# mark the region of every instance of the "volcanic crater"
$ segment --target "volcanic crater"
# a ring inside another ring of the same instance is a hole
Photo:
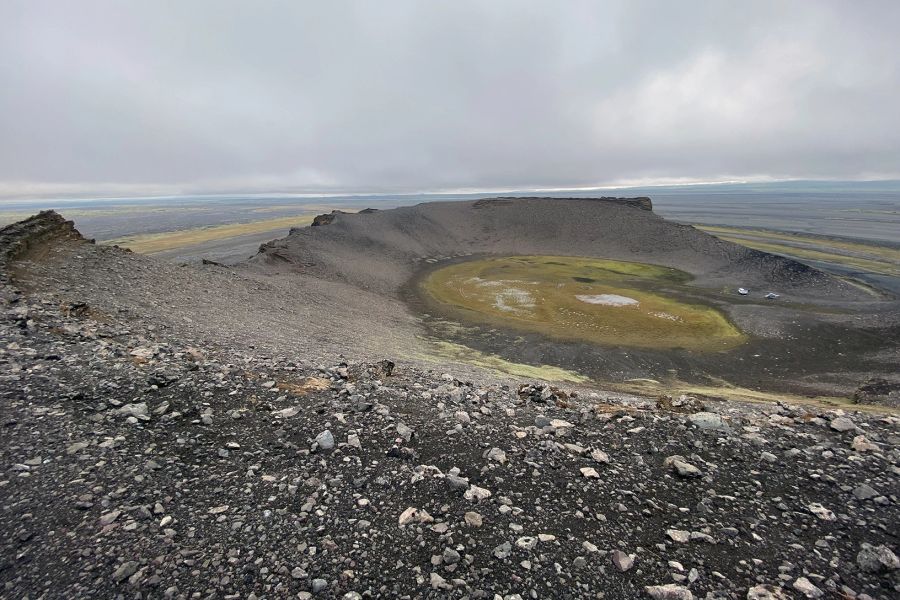
[[[433,203],[362,214],[330,214],[319,226],[292,230],[287,237],[264,245],[250,263],[268,269],[296,272],[347,283],[393,302],[399,299],[413,312],[426,338],[454,344],[456,358],[492,356],[514,364],[545,365],[571,370],[593,381],[614,385],[649,380],[831,395],[847,394],[871,377],[891,370],[898,348],[897,303],[890,295],[781,257],[723,241],[687,225],[667,221],[653,213],[650,198],[494,198],[468,202]]]

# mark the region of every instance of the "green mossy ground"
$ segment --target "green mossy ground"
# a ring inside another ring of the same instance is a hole
[[[679,348],[695,351],[716,351],[727,350],[743,343],[746,338],[722,313],[712,307],[678,300],[673,290],[691,280],[690,275],[676,269],[640,263],[576,257],[544,256],[510,256],[468,261],[437,269],[422,281],[423,290],[436,301],[463,312],[471,321],[539,333],[557,339],[585,341],[608,345],[666,349]],[[616,295],[635,300],[636,304],[617,306],[586,303],[576,296]]]
[[[445,341],[432,341],[429,347],[430,353],[409,357],[445,365],[448,360],[468,364],[501,374],[511,375],[518,378],[556,382],[581,383],[589,382],[590,378],[573,371],[549,365],[531,365],[507,360],[499,356],[478,351],[459,344]]]

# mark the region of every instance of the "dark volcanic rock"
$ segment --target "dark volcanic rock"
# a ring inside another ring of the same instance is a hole
[[[315,216],[310,226],[319,226],[331,224],[339,214],[349,214],[344,211],[338,210],[334,210],[330,213],[323,214]],[[293,232],[296,229],[292,229]],[[300,231],[297,228],[296,231]]]
[[[874,378],[860,386],[853,396],[854,403],[863,404],[871,404],[896,407],[900,407],[900,381],[891,382],[883,378]]]
[[[73,222],[65,219],[55,211],[47,210],[39,213],[27,219],[11,224],[0,229],[0,272],[5,274],[11,261],[24,258],[31,252],[39,252],[55,243],[67,240],[85,240],[75,228]]]

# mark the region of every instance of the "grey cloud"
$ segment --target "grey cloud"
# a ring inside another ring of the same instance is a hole
[[[79,1],[8,0],[0,5],[0,195],[86,193],[92,190],[269,191],[402,191],[477,188],[573,187],[629,181],[763,177],[858,178],[900,175],[900,2],[681,2],[391,1],[385,2]]]

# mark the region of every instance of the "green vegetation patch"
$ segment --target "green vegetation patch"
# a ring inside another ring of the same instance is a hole
[[[542,334],[552,338],[610,345],[665,349],[682,348],[695,351],[717,351],[730,349],[743,343],[746,338],[723,314],[712,307],[684,302],[658,291],[659,287],[681,285],[690,280],[690,275],[676,269],[641,263],[577,257],[543,256],[510,256],[468,261],[438,269],[423,279],[422,286],[427,296],[448,308],[459,311],[472,321]]]
[[[510,361],[496,355],[481,352],[462,345],[444,341],[433,341],[430,346],[432,354],[418,357],[443,364],[448,360],[456,361],[499,373],[506,374],[521,378],[557,382],[583,383],[588,382],[588,378],[574,371],[548,365],[532,365]]]
[[[144,254],[153,254],[192,246],[212,241],[300,226],[309,225],[315,216],[311,213],[249,222],[198,227],[189,229],[149,234],[140,234],[111,239],[101,243],[108,245],[116,245],[128,248],[137,253]]]
[[[820,261],[840,265],[867,272],[886,275],[895,277],[900,276],[900,249],[857,242],[781,232],[713,226],[697,226],[697,227],[722,239],[754,249],[775,254],[779,254],[802,260]]]

